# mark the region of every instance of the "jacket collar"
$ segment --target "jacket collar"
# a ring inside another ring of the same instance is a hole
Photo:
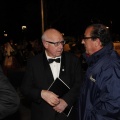
[[[113,49],[113,44],[111,41],[109,44],[105,46],[100,50],[96,52],[90,56],[86,55],[86,53],[83,54],[84,59],[85,58],[88,65],[91,65],[95,63],[100,59],[107,54],[111,54],[111,53]]]

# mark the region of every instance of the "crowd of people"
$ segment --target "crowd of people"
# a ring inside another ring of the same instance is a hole
[[[31,41],[21,45],[15,45],[10,42],[5,43],[1,49],[2,55],[1,59],[1,64],[3,71],[4,75],[8,77],[10,81],[15,88],[13,91],[17,89],[16,84],[14,84],[17,78],[20,82],[19,85],[19,89],[23,96],[31,102],[31,120],[119,120],[120,118],[120,62],[120,57],[118,53],[114,49],[112,40],[111,35],[109,29],[105,25],[101,24],[92,24],[86,28],[82,39],[79,44],[82,44],[82,48],[84,45],[84,51],[81,51],[80,47],[77,43],[72,45],[72,47],[68,47],[65,42],[64,37],[62,33],[56,29],[52,28],[46,29],[41,37],[41,43],[37,40]],[[48,89],[49,87],[58,77],[69,87],[69,91],[61,96],[58,95]],[[72,109],[67,116],[63,113],[68,108],[72,108]],[[16,107],[14,111],[18,108],[19,102],[19,97],[15,94],[17,99]],[[18,72],[17,77],[15,77],[16,72]],[[2,108],[0,106],[0,112],[2,112]],[[12,110],[11,113],[7,112],[12,115]],[[66,48],[63,46],[67,46]]]

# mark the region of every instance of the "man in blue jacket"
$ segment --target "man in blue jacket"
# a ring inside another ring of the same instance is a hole
[[[82,44],[84,44],[86,51],[84,55],[85,58],[87,63],[88,63],[88,67],[85,76],[84,82],[82,88],[80,92],[79,105],[79,120],[120,120],[120,58],[116,51],[114,51],[113,45],[109,31],[109,30],[105,25],[99,24],[92,24],[86,28],[83,39],[82,40]]]

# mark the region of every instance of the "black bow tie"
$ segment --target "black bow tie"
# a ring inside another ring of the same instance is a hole
[[[55,61],[55,62],[60,63],[60,58],[56,58],[58,59],[48,59],[48,62],[51,63]]]

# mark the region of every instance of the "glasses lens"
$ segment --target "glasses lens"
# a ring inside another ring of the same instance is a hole
[[[95,39],[100,37],[90,36],[92,37],[83,37],[82,39],[86,40],[89,39]]]
[[[62,41],[54,43],[55,46],[59,46],[60,44],[64,45],[65,43],[65,41]]]

